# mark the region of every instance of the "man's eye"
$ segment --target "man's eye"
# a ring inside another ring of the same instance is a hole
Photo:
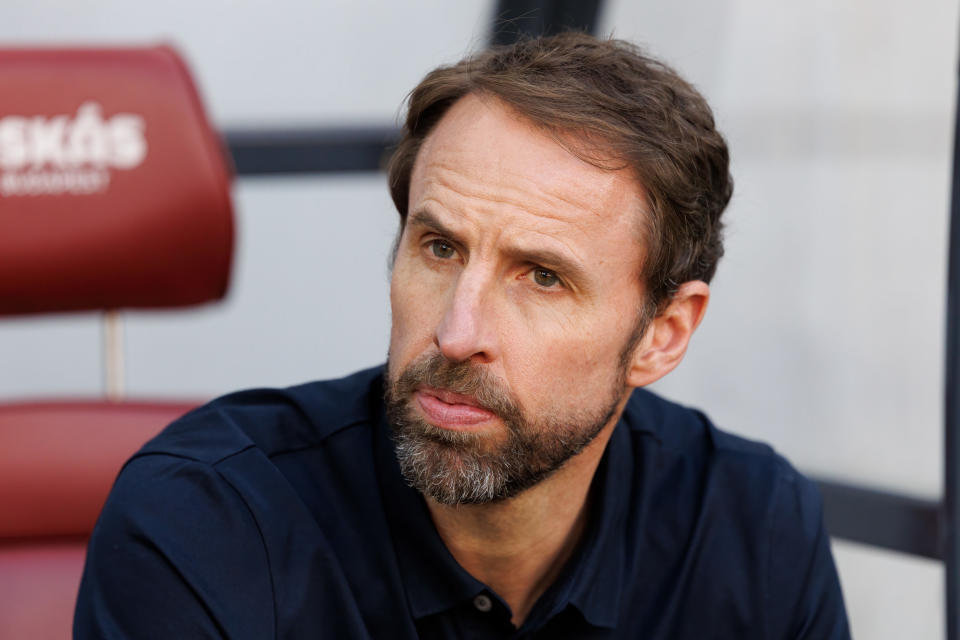
[[[536,268],[533,272],[534,279],[537,284],[543,287],[553,287],[560,283],[558,276],[551,271],[543,268]]]
[[[454,256],[455,250],[449,242],[441,239],[436,239],[431,242],[431,248],[432,252],[437,258],[448,259]]]

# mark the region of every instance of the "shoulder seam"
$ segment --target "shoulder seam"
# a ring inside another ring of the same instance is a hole
[[[268,458],[272,458],[276,456],[297,452],[313,448],[323,444],[331,437],[349,428],[366,423],[372,424],[373,420],[368,420],[364,418],[355,418],[337,427],[330,432],[325,434],[315,442],[298,446],[286,448],[268,453],[264,452]],[[231,456],[226,456],[225,459]]]
[[[124,464],[121,471],[128,465],[136,459],[151,456],[163,456],[171,458],[179,459],[213,467],[230,458],[257,446],[251,443],[243,447],[222,456],[214,460],[206,460],[199,458],[178,453],[166,451],[141,451],[136,453],[129,459]]]

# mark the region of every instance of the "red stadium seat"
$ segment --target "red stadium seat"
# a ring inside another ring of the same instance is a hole
[[[170,47],[130,49],[0,49],[0,243],[0,315],[179,307],[221,299],[227,291],[233,243],[230,167],[218,136],[210,127],[186,67]],[[141,402],[103,398],[87,400],[54,399],[0,403],[0,638],[68,639],[86,542],[117,472],[132,453],[173,419],[199,404],[197,399]]]

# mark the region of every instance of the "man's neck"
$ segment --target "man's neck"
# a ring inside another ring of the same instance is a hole
[[[446,506],[427,498],[427,503],[437,530],[448,549],[461,566],[475,578],[491,587],[511,607],[513,624],[519,627],[537,600],[556,579],[584,534],[588,519],[588,500],[591,483],[615,424],[615,419],[581,452],[572,458],[559,470],[535,486],[510,499],[489,504]]]

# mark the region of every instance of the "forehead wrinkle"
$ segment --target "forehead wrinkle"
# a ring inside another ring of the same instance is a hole
[[[531,215],[551,221],[580,227],[589,222],[591,218],[603,218],[601,206],[594,204],[609,199],[596,194],[597,188],[590,191],[596,197],[588,198],[577,198],[575,193],[567,194],[556,193],[546,188],[535,179],[526,179],[528,187],[499,185],[498,194],[486,187],[486,182],[480,178],[465,177],[462,167],[442,162],[430,162],[424,169],[436,169],[432,176],[422,175],[423,191],[428,192],[434,186],[449,190],[460,196],[482,204],[476,208],[481,210],[495,204],[505,205]],[[523,180],[524,175],[513,173],[516,178]],[[569,215],[562,214],[569,210]],[[474,183],[480,186],[473,188]]]
[[[567,216],[557,215],[558,204],[562,203],[596,218],[605,217],[598,202],[611,200],[611,190],[633,192],[632,201],[646,202],[645,190],[635,174],[628,169],[604,169],[586,160],[576,150],[597,145],[581,132],[554,132],[543,128],[496,97],[481,92],[469,94],[459,100],[426,138],[414,165],[412,182],[430,166],[480,186],[481,196],[490,201],[510,205],[541,217],[565,222],[578,223]],[[520,138],[532,140],[533,147],[543,149],[543,157],[534,163],[516,165],[515,150]],[[505,142],[494,151],[476,143],[477,130],[490,129],[482,138],[507,135]],[[483,187],[492,183],[508,193],[499,194],[483,193]],[[533,210],[529,201],[532,196],[542,199],[542,205]],[[474,195],[475,189],[460,188],[454,189],[465,195]],[[592,187],[586,195],[581,197],[585,184]],[[510,182],[522,182],[521,186],[515,186]],[[647,208],[640,206],[639,213]]]

